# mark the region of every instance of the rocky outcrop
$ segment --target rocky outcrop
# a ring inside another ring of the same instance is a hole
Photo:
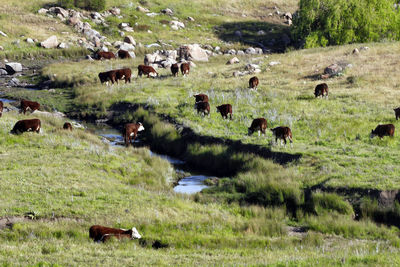
[[[184,45],[179,48],[178,53],[178,54],[181,60],[182,59],[196,61],[208,61],[208,56],[205,50],[201,48],[198,44],[192,44],[190,45]]]
[[[7,73],[11,75],[17,72],[21,72],[22,70],[22,64],[17,62],[9,62],[11,63],[7,63],[5,64],[5,68],[7,72]]]

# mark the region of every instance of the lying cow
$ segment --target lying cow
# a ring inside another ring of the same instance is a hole
[[[141,236],[135,227],[129,230],[113,228],[106,227],[98,225],[94,225],[90,227],[89,232],[89,237],[93,239],[96,242],[104,242],[113,237],[117,238],[118,239],[126,238],[131,239],[139,239],[142,237]]]
[[[394,109],[396,118],[397,121],[400,116],[400,107]]]
[[[249,87],[250,89],[254,89],[257,90],[257,85],[258,87],[259,81],[258,79],[255,75],[253,78],[252,76],[249,80]]]
[[[314,94],[316,98],[319,96],[323,97],[325,97],[323,96],[328,97],[328,85],[325,83],[321,83],[323,84],[319,84],[315,87],[315,91]]]
[[[98,60],[105,59],[115,59],[115,54],[113,52],[109,52],[99,51],[98,53],[97,51],[96,57]]]
[[[132,73],[130,68],[125,68],[121,69],[115,70],[115,80],[118,85],[118,80],[120,80],[124,79],[126,84],[128,81],[130,84],[131,80],[131,75]]]
[[[113,85],[115,81],[116,83],[117,78],[116,76],[116,72],[115,70],[111,70],[111,71],[104,72],[100,72],[98,75],[99,78],[101,82],[101,84],[106,83],[108,86],[108,83],[110,80]]]
[[[210,106],[208,102],[198,102],[196,103],[195,104],[195,108],[197,111],[197,113],[202,113],[203,116],[207,114],[210,115]]]
[[[10,133],[15,134],[20,134],[20,133],[32,131],[33,132],[40,133],[41,127],[41,121],[38,119],[28,119],[26,120],[21,120],[17,121]]]
[[[132,58],[129,52],[125,50],[120,49],[117,53],[119,58],[122,59],[128,59]]]
[[[2,117],[3,107],[3,103],[4,102],[0,101],[0,117]]]
[[[146,74],[149,79],[150,75],[150,74],[157,76],[158,76],[158,74],[153,67],[144,65],[139,65],[138,68],[138,76],[140,76],[140,77],[144,74],[145,76]]]
[[[216,107],[218,112],[220,112],[221,116],[225,119],[225,118],[228,119],[228,114],[229,114],[231,121],[232,119],[232,108],[231,104],[224,104]]]
[[[381,139],[385,136],[388,136],[393,137],[394,135],[395,130],[395,126],[392,124],[382,124],[384,125],[379,125],[374,129],[376,130],[371,130],[370,138],[372,138],[376,136],[380,137]]]
[[[33,112],[40,109],[40,104],[37,102],[26,100],[21,100],[21,107],[20,114],[22,111],[25,115],[27,113],[25,112],[29,109]]]
[[[172,64],[170,70],[171,68],[172,75],[175,77],[177,77],[179,72],[179,66],[176,62],[175,64]]]
[[[142,124],[143,123],[137,122],[139,123],[129,123],[125,124],[123,132],[123,136],[126,146],[128,146],[130,145],[132,141],[132,137],[133,137],[133,141],[135,141],[138,132],[142,131],[145,129]]]
[[[285,146],[287,142],[286,139],[287,137],[292,145],[292,133],[290,127],[280,126],[272,129],[271,128],[272,133],[275,137],[275,143],[277,143],[277,140],[280,139],[281,139],[281,144],[283,139]]]
[[[257,118],[253,120],[250,127],[248,129],[248,135],[252,135],[255,131],[258,131],[258,135],[260,136],[260,132],[264,135],[265,135],[265,131],[267,127],[267,120],[264,118]]]
[[[190,68],[190,64],[188,63],[182,63],[180,67],[182,75],[184,76],[188,74],[189,74]]]
[[[72,131],[73,128],[72,127],[71,123],[67,122],[65,122],[63,126],[63,129]]]
[[[196,94],[198,95],[194,95],[195,99],[195,103],[200,102],[208,102],[208,100],[209,100],[207,95],[203,94]]]

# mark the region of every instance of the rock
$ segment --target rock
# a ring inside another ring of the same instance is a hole
[[[261,69],[255,69],[252,73],[256,74],[261,72]]]
[[[5,36],[3,37],[7,37],[7,33],[6,35],[3,31],[0,31],[0,35]]]
[[[64,49],[68,48],[68,45],[65,43],[61,42],[58,46],[59,49]]]
[[[249,71],[254,72],[255,70],[261,68],[256,64],[248,64],[245,66],[245,70]]]
[[[132,44],[124,42],[125,43],[123,43],[116,48],[118,48],[123,50],[130,51],[135,50],[135,46],[132,45]]]
[[[109,52],[109,51],[108,47],[104,46],[102,46],[100,50],[104,52]]]
[[[229,65],[238,63],[241,61],[236,57],[235,57],[231,59],[225,64]]]
[[[21,72],[22,70],[22,64],[17,62],[10,62],[5,64],[5,68],[8,74],[12,75],[13,74],[16,72]]]
[[[356,48],[351,52],[354,54],[358,55],[360,53],[358,49]]]
[[[234,33],[234,35],[240,38],[242,38],[242,32],[238,30],[237,29]]]
[[[136,58],[136,56],[134,52],[132,51],[128,51],[128,52],[131,57],[132,58]]]
[[[59,14],[64,18],[70,17],[69,16],[69,12],[66,10],[60,7],[51,7],[49,10],[49,12],[53,13],[57,15]]]
[[[293,18],[291,13],[289,12],[285,12],[287,13],[283,13],[285,14],[283,15],[286,20],[292,20]]]
[[[17,87],[21,86],[21,81],[20,83],[19,79],[15,78],[12,78],[7,84],[9,86],[13,87]]]
[[[116,16],[120,15],[120,11],[121,12],[119,8],[115,7],[111,8],[109,11],[112,15]]]
[[[233,55],[237,55],[235,54],[237,53],[235,49],[232,49],[228,50],[227,54]]]
[[[67,24],[68,24],[72,26],[77,26],[75,25],[79,24],[83,26],[83,24],[79,18],[77,17],[71,17],[67,20]]]
[[[0,76],[7,75],[8,75],[8,73],[5,69],[1,68],[0,71]]]
[[[160,56],[158,52],[151,54],[146,54],[144,59],[144,63],[145,65],[149,65],[154,63],[161,62],[163,59],[164,61],[163,57]]]
[[[125,31],[128,32],[134,32],[134,29],[131,27],[126,27],[122,29]]]
[[[187,19],[189,21],[195,22],[194,21],[196,20],[192,17],[188,16]]]
[[[124,38],[124,42],[129,44],[133,44],[131,45],[136,46],[136,42],[132,36],[127,36]]]
[[[32,40],[34,39],[28,38],[26,40],[27,43],[33,44],[36,43]]]
[[[181,28],[185,28],[185,25],[181,22],[175,20],[171,20],[173,21],[170,21],[171,29],[174,25],[175,27],[173,28],[179,28],[177,29]]]
[[[293,22],[291,21],[293,20],[288,20],[284,22],[289,25],[290,26],[291,26]]]
[[[118,30],[119,35],[122,37],[126,36],[125,35],[125,32]]]
[[[333,64],[325,68],[324,73],[325,74],[327,74],[331,76],[334,75],[336,75],[343,71],[343,68],[337,64],[335,64],[337,63]]]
[[[180,47],[178,53],[180,58],[183,59],[189,60],[190,59],[194,61],[208,61],[208,57],[206,52],[197,44],[193,44],[191,45],[185,45]]]
[[[257,35],[261,36],[266,35],[266,32],[262,30],[259,30],[257,33]]]
[[[176,25],[171,25],[171,29],[175,30],[179,30],[179,27]]]
[[[156,43],[152,43],[152,44],[145,45],[146,48],[157,47],[161,47],[161,45]]]
[[[273,66],[281,64],[280,62],[276,61],[272,61],[267,65],[272,66]]]
[[[59,44],[56,36],[54,35],[50,37],[44,41],[40,43],[41,46],[47,49],[52,48],[56,48],[58,45]]]
[[[160,14],[152,12],[150,13],[145,14],[150,17],[154,17]]]
[[[369,50],[369,47],[359,47],[361,48],[358,50],[363,51]]]
[[[123,44],[125,43],[120,41],[115,41],[112,45],[117,48],[118,48]]]
[[[38,14],[46,14],[48,11],[48,9],[42,8],[41,7],[38,11]]]
[[[255,48],[251,47],[250,47],[246,49],[245,52],[247,54],[256,54],[256,52]]]
[[[140,6],[139,6],[135,9],[140,12],[146,13],[151,12],[146,8],[144,8]]]
[[[262,49],[257,47],[258,48],[253,48],[255,49],[255,53],[258,54],[263,54],[263,50]]]
[[[175,13],[170,9],[168,8],[161,10],[161,13],[171,16]]]
[[[90,55],[86,55],[86,57],[85,58],[90,61],[94,61],[94,60]]]
[[[129,23],[127,23],[123,22],[119,24],[119,28],[122,29],[129,26]]]

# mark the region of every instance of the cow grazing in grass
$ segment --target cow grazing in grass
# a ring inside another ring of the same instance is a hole
[[[3,103],[4,102],[0,101],[0,117],[2,117],[3,109]]]
[[[118,80],[120,80],[124,79],[126,84],[128,81],[130,84],[131,80],[131,76],[132,72],[130,68],[125,68],[121,69],[115,70],[115,80],[118,85]]]
[[[264,135],[265,135],[265,131],[267,127],[267,120],[264,118],[257,118],[253,120],[250,127],[248,129],[248,135],[252,135],[255,131],[258,131],[258,135],[260,136],[260,132]]]
[[[198,95],[194,95],[195,99],[195,103],[200,102],[208,102],[208,100],[209,100],[207,95],[203,94],[196,94]]]
[[[144,74],[145,76],[146,74],[149,79],[150,75],[150,74],[157,76],[158,76],[158,74],[155,69],[152,66],[140,65],[138,67],[138,76],[140,76],[140,77]]]
[[[98,75],[99,78],[101,82],[101,84],[106,83],[108,86],[108,83],[110,80],[113,85],[115,81],[116,83],[117,78],[116,76],[116,72],[115,70],[111,70],[111,71],[104,72],[100,72]]]
[[[280,139],[282,144],[282,141],[283,139],[285,146],[287,142],[286,139],[290,139],[289,140],[292,145],[292,133],[290,127],[280,126],[272,129],[271,128],[272,133],[275,137],[275,143],[277,143],[277,140]]]
[[[26,114],[26,112],[29,108],[33,113],[33,111],[41,109],[40,108],[40,104],[37,102],[26,100],[21,100],[21,108],[20,112],[24,112],[22,113]]]
[[[32,131],[33,132],[40,133],[41,127],[41,121],[38,119],[29,119],[25,120],[21,120],[17,121],[13,128],[10,132],[13,134],[20,134],[20,133]]]
[[[380,137],[381,139],[385,136],[388,136],[393,137],[394,135],[395,130],[395,126],[392,124],[382,124],[384,125],[379,125],[374,129],[376,130],[371,130],[370,138],[372,138],[376,136]]]
[[[142,131],[145,129],[142,124],[143,123],[137,122],[139,123],[129,123],[125,124],[123,132],[123,136],[126,146],[128,146],[130,145],[132,141],[132,137],[133,137],[133,141],[135,141],[138,132]]]
[[[255,75],[253,78],[252,76],[249,80],[249,88],[252,89],[258,90],[257,89],[259,82],[258,78]]]
[[[400,116],[400,107],[394,109],[395,113],[395,114],[396,119],[397,121]]]
[[[225,118],[228,119],[228,114],[229,114],[231,121],[232,119],[232,108],[231,104],[224,104],[222,105],[216,107],[216,108],[219,113],[220,111],[221,116],[225,119]]]
[[[179,72],[179,66],[176,62],[175,64],[172,64],[170,70],[171,68],[172,75],[175,77],[177,77]]]
[[[183,76],[187,75],[188,73],[189,75],[190,69],[190,63],[183,63],[180,65],[180,69]]]
[[[127,238],[130,239],[139,239],[142,237],[141,236],[135,227],[129,230],[121,229],[106,227],[98,225],[94,225],[90,227],[89,232],[89,237],[95,241],[96,242],[104,242],[108,240],[113,237],[119,239]]]
[[[99,51],[98,53],[97,51],[96,57],[98,60],[105,59],[115,59],[115,54],[113,52],[109,52]]]
[[[208,102],[204,102],[203,100],[203,102],[199,102],[195,103],[195,108],[197,111],[197,113],[202,113],[203,116],[207,114],[210,115],[210,106]]]
[[[323,97],[325,97],[323,96],[328,97],[328,85],[325,83],[320,83],[322,84],[318,84],[315,88],[315,90],[314,94],[316,98],[319,96]]]
[[[117,53],[119,58],[122,59],[128,59],[132,58],[129,52],[125,50],[120,49]]]
[[[72,124],[68,122],[65,122],[63,126],[63,129],[72,131],[73,127],[72,129]]]

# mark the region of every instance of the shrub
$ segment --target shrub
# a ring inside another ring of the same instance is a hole
[[[88,10],[100,11],[105,9],[106,1],[107,0],[59,0],[59,5],[64,7],[67,8],[80,8]]]
[[[299,10],[294,18],[292,32],[293,38],[298,41],[303,41],[306,48],[333,45],[339,45],[348,43],[378,41],[385,39],[400,40],[400,13],[394,7],[395,1],[391,0],[301,0]]]

